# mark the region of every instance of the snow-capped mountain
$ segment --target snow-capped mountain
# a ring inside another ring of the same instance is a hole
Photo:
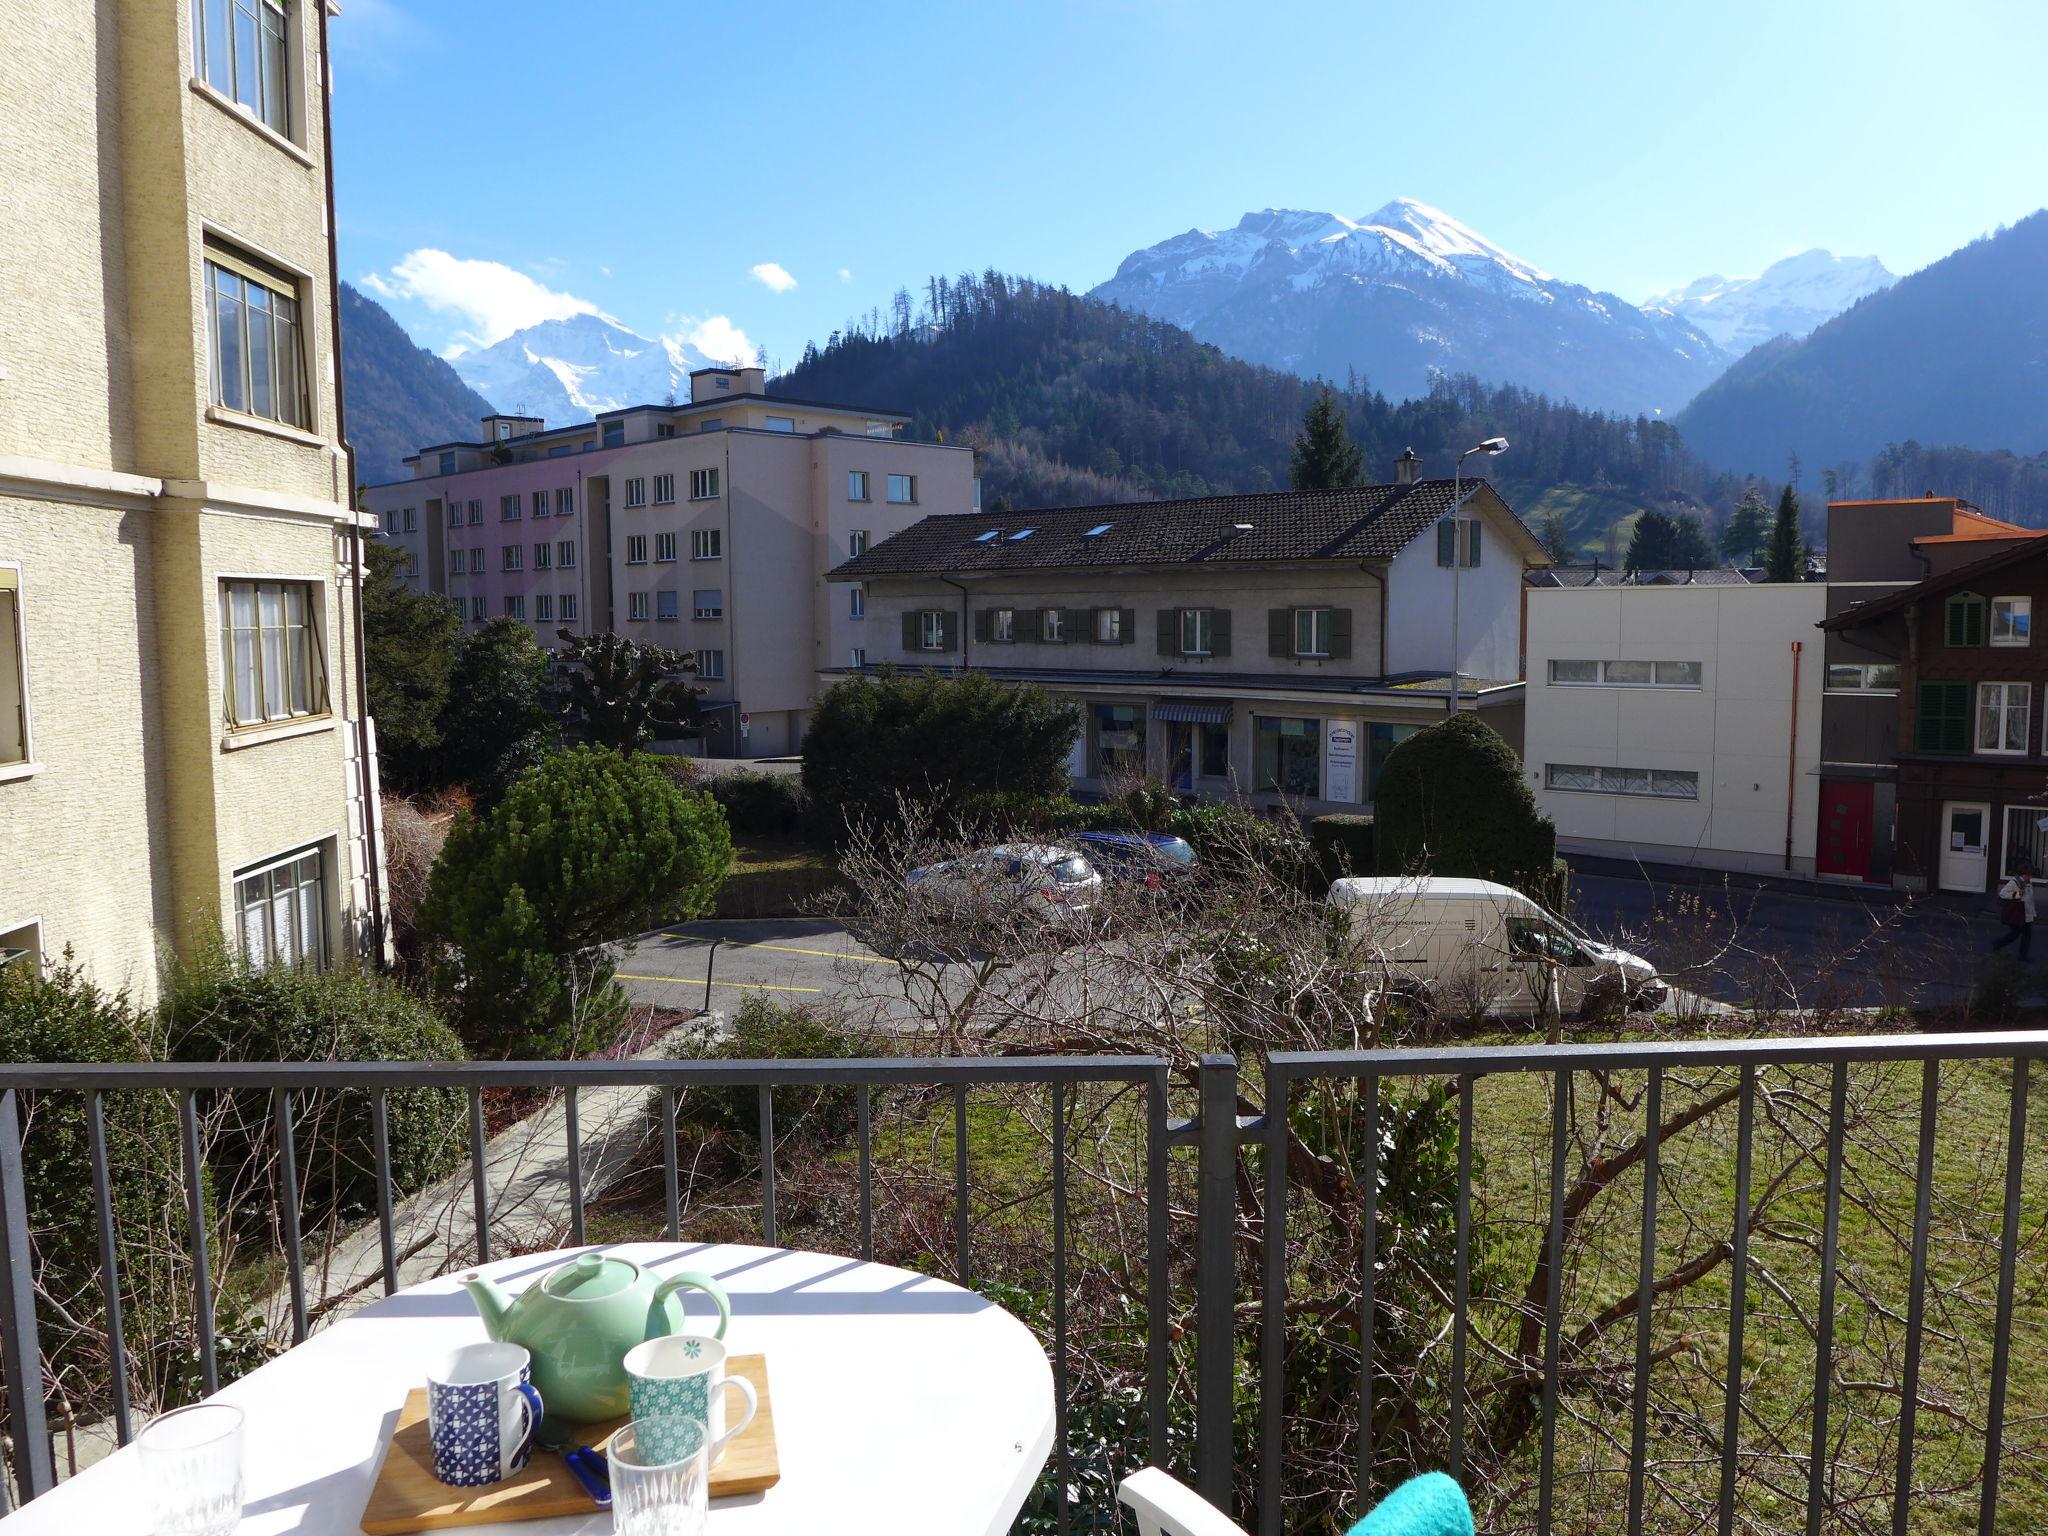
[[[1781,334],[1801,338],[1863,297],[1890,286],[1896,279],[1876,256],[1838,257],[1823,249],[1813,249],[1776,261],[1758,276],[1729,278],[1718,275],[1705,276],[1681,288],[1650,296],[1642,306],[1646,312],[1675,315],[1685,319],[1727,351],[1739,355]]]
[[[449,359],[461,378],[500,411],[545,417],[552,425],[588,419],[594,412],[688,397],[688,371],[731,359],[713,359],[675,338],[645,338],[603,315],[582,314],[529,326],[488,347]]]
[[[1229,231],[1193,230],[1133,254],[1092,295],[1172,321],[1239,357],[1304,374],[1344,378],[1354,369],[1373,387],[1391,396],[1420,396],[1438,375],[1470,372],[1494,382],[1513,382],[1585,405],[1631,412],[1675,411],[1725,367],[1730,357],[1681,315],[1643,310],[1617,297],[1565,281],[1497,246],[1443,211],[1404,197],[1359,220],[1322,212],[1270,209],[1248,214]]]

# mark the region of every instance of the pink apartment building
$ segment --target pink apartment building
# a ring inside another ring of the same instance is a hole
[[[502,614],[522,620],[552,649],[558,631],[619,633],[695,654],[713,721],[702,749],[719,756],[776,756],[798,749],[820,669],[864,665],[870,647],[863,589],[824,583],[824,572],[925,515],[973,511],[979,498],[970,449],[900,439],[906,415],[768,396],[760,368],[704,369],[692,375],[689,403],[629,407],[571,427],[550,429],[535,417],[487,416],[481,441],[432,445],[405,460],[413,478],[366,489],[364,506],[379,517],[385,538],[408,549],[413,583],[454,600],[468,625]]]

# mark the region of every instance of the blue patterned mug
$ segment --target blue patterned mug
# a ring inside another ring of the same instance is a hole
[[[540,1395],[530,1383],[530,1355],[522,1346],[501,1342],[483,1342],[461,1346],[441,1358],[428,1371],[429,1426],[435,1477],[443,1483],[463,1487],[486,1486],[520,1472],[530,1458],[544,1409]]]
[[[643,1447],[659,1461],[681,1454],[679,1423],[693,1420],[708,1429],[711,1465],[716,1465],[729,1442],[751,1424],[759,1405],[753,1384],[743,1377],[726,1374],[728,1347],[718,1339],[695,1335],[674,1335],[645,1341],[624,1356],[632,1414]],[[745,1405],[741,1418],[727,1429],[726,1402],[728,1388],[738,1391]]]

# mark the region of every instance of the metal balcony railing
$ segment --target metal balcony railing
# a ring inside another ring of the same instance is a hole
[[[953,1261],[963,1284],[973,1279],[969,1089],[1044,1089],[1049,1100],[1053,1359],[1057,1395],[1056,1472],[1069,1487],[1068,1120],[1076,1092],[1103,1085],[1135,1092],[1143,1106],[1145,1391],[1149,1459],[1167,1462],[1172,1322],[1176,1305],[1168,1191],[1173,1152],[1192,1149],[1193,1211],[1179,1215],[1180,1254],[1193,1247],[1193,1472],[1204,1496],[1228,1509],[1243,1490],[1267,1536],[1286,1529],[1290,1109],[1321,1084],[1354,1082],[1366,1121],[1357,1351],[1359,1502],[1374,1492],[1380,1217],[1379,1084],[1424,1078],[1456,1085],[1455,1264],[1449,1326],[1447,1469],[1467,1471],[1476,1086],[1485,1078],[1543,1078],[1554,1095],[1542,1254],[1564,1251],[1572,1123],[1567,1107],[1580,1081],[1641,1080],[1641,1132],[1627,1154],[1642,1169],[1624,1529],[1646,1530],[1649,1410],[1664,1097],[1674,1074],[1729,1073],[1736,1114],[1734,1208],[1724,1242],[1729,1285],[1714,1522],[1723,1533],[1738,1528],[1754,1145],[1762,1075],[1796,1069],[1825,1074],[1827,1108],[1816,1132],[1822,1198],[1810,1445],[1804,1470],[1803,1529],[1818,1533],[1829,1518],[1829,1426],[1850,1074],[1904,1062],[1920,1066],[1910,1219],[1910,1269],[1890,1502],[1891,1529],[1908,1529],[1927,1321],[1930,1222],[1944,1064],[1985,1061],[2010,1067],[1996,1277],[1977,1517],[1987,1536],[1998,1519],[2023,1208],[2030,1066],[2048,1055],[2048,1034],[2006,1033],[1272,1054],[1263,1065],[1263,1105],[1248,1114],[1240,1065],[1230,1056],[1203,1056],[1193,1075],[1193,1116],[1169,1118],[1170,1063],[1146,1056],[419,1064],[0,1065],[0,1347],[11,1454],[0,1498],[34,1499],[55,1481],[45,1393],[20,1384],[45,1381],[23,1164],[23,1106],[50,1098],[83,1105],[100,1270],[111,1357],[113,1430],[124,1444],[132,1431],[105,1106],[110,1095],[162,1089],[176,1098],[198,1365],[206,1391],[220,1382],[197,1106],[206,1095],[268,1093],[280,1175],[279,1220],[294,1343],[310,1330],[293,1127],[299,1096],[340,1090],[369,1096],[383,1287],[399,1286],[386,1096],[401,1089],[454,1088],[467,1094],[477,1260],[491,1257],[482,1091],[493,1087],[561,1090],[574,1148],[578,1092],[609,1086],[652,1090],[661,1131],[667,1236],[682,1238],[676,1095],[694,1088],[756,1088],[760,1131],[759,1212],[764,1241],[776,1243],[776,1090],[836,1085],[856,1089],[861,1256],[875,1257],[873,1089],[949,1090],[953,1105]],[[1566,1348],[1562,1262],[1541,1267],[1540,1430],[1533,1493],[1512,1523],[1544,1534],[1553,1530],[1559,1398]],[[1256,1329],[1256,1446],[1236,1445],[1240,1319]],[[570,1237],[584,1241],[584,1168],[569,1158]],[[1244,1251],[1257,1255],[1255,1287],[1239,1270]]]

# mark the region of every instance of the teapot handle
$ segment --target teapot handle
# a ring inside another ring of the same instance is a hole
[[[686,1272],[665,1279],[657,1286],[650,1311],[650,1337],[657,1337],[666,1332],[667,1316],[664,1304],[668,1298],[685,1289],[698,1289],[708,1294],[718,1309],[719,1321],[713,1337],[723,1340],[730,1321],[731,1307],[727,1293],[716,1280],[702,1273]]]

